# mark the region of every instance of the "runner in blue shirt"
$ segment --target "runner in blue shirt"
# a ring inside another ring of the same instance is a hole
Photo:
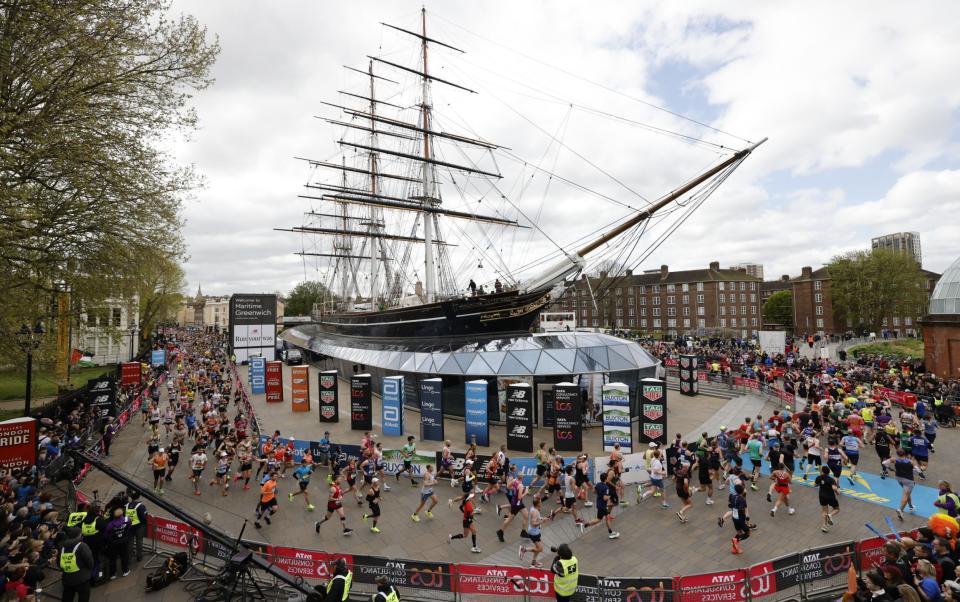
[[[301,465],[292,474],[297,480],[299,487],[299,491],[288,493],[288,499],[291,503],[296,495],[303,495],[305,500],[308,511],[312,511],[316,508],[310,501],[307,489],[309,485],[310,478],[314,469],[312,465],[305,458],[301,460]]]
[[[853,434],[848,434],[842,438],[841,443],[848,461],[851,466],[850,474],[848,475],[848,479],[853,485],[854,481],[853,477],[857,472],[860,450],[862,443],[859,437]]]
[[[911,452],[919,468],[919,475],[922,480],[925,480],[924,470],[926,469],[929,458],[929,453],[930,443],[919,428],[914,428],[910,437],[911,448]]]
[[[608,532],[608,539],[615,539],[620,537],[620,533],[612,530],[612,517],[609,506],[610,500],[610,487],[607,483],[607,473],[601,473],[600,478],[594,488],[596,495],[596,518],[587,523],[581,523],[580,527],[582,531],[587,528],[605,521]]]

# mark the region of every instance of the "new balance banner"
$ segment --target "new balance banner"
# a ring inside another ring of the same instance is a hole
[[[420,383],[420,436],[421,440],[443,441],[445,439],[444,430],[442,395],[443,382],[441,378],[424,379]]]
[[[265,394],[266,375],[265,371],[266,365],[266,360],[262,357],[252,357],[249,363],[248,378],[252,394]]]
[[[582,447],[581,403],[579,386],[572,383],[558,383],[553,386],[554,398],[554,413],[555,417],[554,432],[554,446],[557,451],[580,451]]]
[[[577,598],[585,602],[642,602],[648,600],[660,602],[673,602],[673,579],[669,577],[663,578],[635,578],[605,577],[580,574],[577,589]]]
[[[351,377],[350,383],[351,397],[351,429],[365,431],[372,430],[372,392],[371,375],[367,374],[358,374]]]
[[[89,380],[88,399],[88,405],[95,410],[100,417],[112,416],[116,416],[116,384],[113,378],[109,376],[104,376],[96,379]]]
[[[270,361],[266,363],[266,380],[265,389],[267,402],[283,402],[282,372],[282,362],[278,361]]]
[[[640,381],[639,409],[640,413],[639,421],[640,425],[639,441],[641,445],[656,441],[662,448],[667,442],[667,394],[665,381],[652,378],[647,378]]]
[[[628,454],[632,452],[632,429],[629,390],[627,385],[620,383],[611,383],[603,387],[602,392],[603,449],[608,452],[613,451],[615,444],[620,444],[621,451]]]
[[[307,412],[310,410],[308,366],[294,366],[290,368],[291,378],[291,396],[292,410],[296,412]]]
[[[141,366],[139,362],[127,362],[121,364],[121,384],[125,386],[139,383],[141,379]]]
[[[399,587],[438,591],[453,592],[452,564],[444,563],[385,558],[373,556],[362,556],[354,555],[354,582],[372,584],[376,582],[376,578],[382,575],[387,577],[392,585]]]
[[[488,404],[487,399],[487,380],[476,380],[465,382],[465,440],[467,444],[475,443],[479,446],[489,446]]]
[[[471,469],[476,476],[478,481],[483,482],[490,482],[491,480],[487,474],[487,467],[492,457],[487,455],[482,455],[478,454],[475,459]],[[453,474],[454,478],[458,480],[462,478],[463,471],[465,464],[465,454],[460,452],[451,452],[452,462],[450,469]],[[435,452],[436,458],[436,466],[441,468],[443,455],[441,451]]]
[[[321,371],[318,376],[319,382],[319,422],[338,422],[338,374],[336,370]]]
[[[384,436],[394,436],[399,437],[404,434],[404,412],[403,408],[404,396],[404,376],[389,376],[382,379],[382,428]]]
[[[509,450],[533,453],[533,407],[532,403],[533,387],[525,383],[517,383],[508,385],[506,395],[506,407],[507,415],[506,419],[507,439],[506,443]]]
[[[0,476],[8,475],[15,469],[26,469],[37,464],[37,422],[35,418],[23,417],[0,422]]]

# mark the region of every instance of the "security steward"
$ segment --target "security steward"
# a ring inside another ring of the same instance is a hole
[[[400,602],[399,594],[397,590],[389,581],[388,577],[384,575],[376,577],[377,591],[371,598],[371,602]]]
[[[94,502],[88,506],[87,515],[79,525],[81,532],[83,542],[90,548],[94,563],[92,574],[92,582],[96,583],[102,576],[102,560],[104,553],[103,533],[104,533],[106,522],[102,516],[100,507],[98,503]]]
[[[345,559],[339,558],[335,561],[333,575],[326,586],[325,602],[346,602],[348,598],[352,584],[353,574],[348,568]]]
[[[69,513],[66,524],[67,527],[77,526],[85,520],[88,514],[88,508],[87,503],[84,502],[79,504],[76,511]]]
[[[71,602],[76,598],[80,602],[89,602],[94,562],[91,550],[81,538],[81,529],[75,526],[65,528],[66,537],[59,546],[59,556],[58,565],[62,572],[62,601]]]
[[[577,589],[579,577],[579,570],[578,561],[567,544],[562,544],[553,550],[557,553],[551,566],[551,571],[553,575],[553,585],[557,602],[569,602],[573,597]]]
[[[130,490],[128,493],[129,502],[125,505],[125,516],[130,519],[132,527],[132,536],[135,542],[134,547],[136,561],[141,561],[143,554],[143,541],[147,525],[147,511],[145,505],[140,501],[140,492],[135,490]]]

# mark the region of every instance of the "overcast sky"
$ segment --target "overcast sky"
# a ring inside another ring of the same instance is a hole
[[[478,91],[474,95],[436,85],[435,105],[449,129],[501,143],[530,164],[497,158],[495,165],[505,176],[497,187],[546,233],[508,235],[490,243],[513,266],[552,248],[546,236],[565,245],[671,189],[718,157],[710,150],[637,126],[638,122],[737,148],[766,136],[770,138],[678,231],[639,267],[702,268],[715,259],[723,265],[749,261],[764,263],[767,279],[821,265],[840,252],[869,247],[872,236],[907,230],[920,231],[925,268],[940,272],[960,254],[960,35],[960,3],[948,2],[907,5],[896,2],[713,3],[462,2],[427,2],[429,33],[467,51],[463,56],[437,49],[433,72]],[[346,103],[336,90],[363,91],[364,80],[341,65],[365,68],[368,54],[416,66],[416,49],[409,38],[380,26],[381,20],[407,28],[417,27],[421,2],[175,1],[174,10],[194,14],[220,42],[222,51],[213,71],[216,83],[196,98],[201,130],[175,148],[178,160],[194,164],[207,183],[185,207],[189,292],[201,284],[205,294],[288,291],[298,282],[318,275],[294,253],[304,248],[298,236],[272,230],[302,224],[310,202],[297,197],[311,173],[295,156],[334,159],[341,131],[313,116],[344,117],[320,102]],[[492,279],[492,268],[476,269],[467,245],[457,249],[460,278]],[[535,172],[530,165],[546,168],[615,200],[606,200]],[[711,129],[649,107],[659,105],[717,129]]]

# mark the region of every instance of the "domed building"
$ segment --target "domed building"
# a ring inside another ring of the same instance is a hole
[[[942,378],[960,378],[960,257],[942,274],[931,296],[928,308],[928,314],[922,319],[926,370]]]

